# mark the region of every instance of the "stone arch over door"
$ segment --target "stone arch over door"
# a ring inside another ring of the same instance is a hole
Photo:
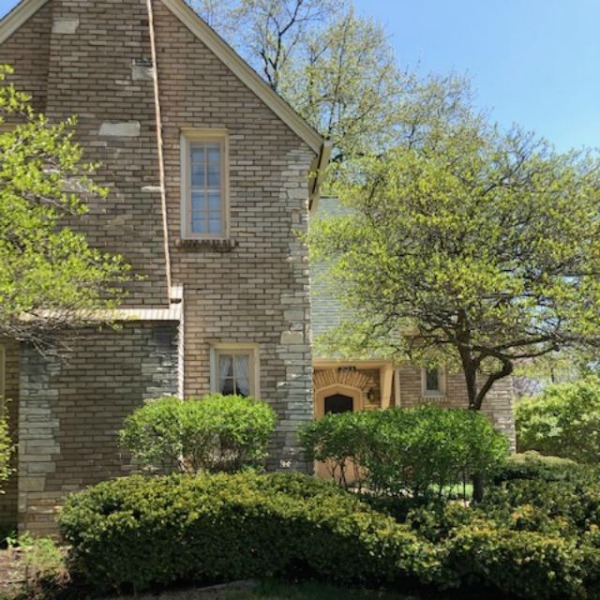
[[[315,374],[314,379],[315,417],[320,419],[325,413],[325,407],[326,399],[336,395],[341,395],[346,396],[352,399],[352,411],[363,410],[368,393],[376,385],[370,377],[357,370],[346,370],[342,368],[320,371]]]
[[[326,403],[327,399],[337,396],[346,396],[352,400],[352,406],[351,410],[354,412],[362,409],[363,403],[362,391],[360,389],[336,384],[323,388],[322,388],[315,393],[315,416],[317,419],[322,418],[325,414]]]

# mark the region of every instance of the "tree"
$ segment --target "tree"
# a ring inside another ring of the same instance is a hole
[[[6,83],[9,67],[0,67],[0,124],[13,124],[0,132],[0,292],[0,336],[33,343],[39,348],[44,347],[55,332],[87,323],[97,309],[110,309],[116,306],[120,297],[119,285],[126,280],[128,267],[119,256],[106,254],[90,247],[82,234],[68,226],[87,212],[86,201],[103,198],[107,191],[95,185],[90,178],[95,166],[82,162],[82,151],[73,141],[75,119],[52,125],[46,117],[34,113],[29,104],[29,98]]]
[[[398,103],[401,96],[414,84],[414,78],[399,69],[388,42],[384,28],[373,20],[356,15],[351,2],[331,0],[234,0],[218,4],[210,0],[190,0],[191,6],[228,41],[265,80],[271,87],[285,98],[312,126],[333,143],[335,163],[370,149],[384,147],[394,128]]]
[[[599,344],[600,308],[600,161],[588,152],[573,152],[559,156],[546,142],[516,128],[505,133],[487,124],[486,119],[469,111],[467,103],[459,101],[442,120],[422,118],[418,135],[408,135],[402,144],[381,156],[367,156],[357,165],[341,196],[354,214],[314,224],[310,239],[314,257],[330,265],[328,276],[340,300],[350,309],[350,318],[329,335],[330,346],[356,355],[371,351],[415,359],[422,362],[441,361],[463,369],[470,408],[478,411],[495,381],[511,375],[517,362],[550,354],[564,348]]]

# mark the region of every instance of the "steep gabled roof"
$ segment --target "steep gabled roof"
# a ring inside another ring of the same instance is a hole
[[[323,144],[323,140],[318,132],[296,113],[294,109],[273,90],[266,83],[235,51],[182,0],[162,0],[165,6],[202,42],[252,91],[318,155]],[[0,21],[0,45],[5,41],[44,5],[50,0],[22,0],[13,10]]]

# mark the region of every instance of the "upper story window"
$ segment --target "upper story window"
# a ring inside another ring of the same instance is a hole
[[[227,395],[234,395],[258,397],[258,365],[257,346],[245,344],[235,344],[233,345],[218,345],[213,347],[211,353],[211,385],[212,391]]]
[[[181,143],[182,238],[187,239],[228,239],[228,148],[226,131],[203,131],[187,130],[182,133]]]
[[[437,397],[445,395],[445,375],[443,370],[439,368],[428,368],[422,368],[422,395],[425,397]]]

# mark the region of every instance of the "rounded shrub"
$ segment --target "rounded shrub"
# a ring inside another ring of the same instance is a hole
[[[257,475],[249,472],[233,475],[177,475],[149,478],[135,476],[101,484],[71,497],[67,502],[60,517],[61,532],[70,548],[69,559],[72,569],[100,589],[131,587],[137,590],[177,582],[216,582],[254,577],[306,575],[341,584],[361,583],[392,585],[406,577],[416,577],[428,583],[439,575],[440,564],[433,546],[390,518],[369,509],[357,497],[330,484],[297,474]]]
[[[331,415],[309,425],[301,436],[307,455],[317,460],[331,460],[340,464],[346,452],[364,475],[367,487],[386,496],[409,496],[416,498],[440,497],[452,493],[451,487],[467,481],[475,474],[489,477],[505,459],[508,447],[507,439],[495,430],[486,418],[479,413],[460,409],[445,409],[430,404],[408,409],[395,409],[351,414]]]
[[[571,459],[581,463],[596,464],[600,461],[600,378],[592,377],[573,383],[566,383],[549,386],[538,395],[521,401],[516,408],[516,422],[518,446],[520,451],[535,450],[541,453]]]
[[[174,397],[166,397],[148,402],[126,419],[124,428],[120,433],[121,443],[147,470],[165,472],[176,470],[189,473],[206,472],[234,472],[246,467],[259,468],[267,454],[267,447],[276,423],[275,414],[267,404],[246,397],[211,394],[200,399],[192,398],[184,401]]]
[[[544,598],[590,598],[585,587],[587,558],[584,551],[579,548],[575,540],[534,532],[499,529],[495,523],[484,521],[471,522],[468,526],[455,530],[445,543],[447,566],[458,575],[464,583],[494,587],[510,597],[535,599]]]
[[[501,467],[494,472],[494,483],[499,484],[506,481],[519,480],[567,481],[586,472],[586,468],[571,460],[553,456],[545,456],[533,451],[528,451],[523,453],[510,455]]]

